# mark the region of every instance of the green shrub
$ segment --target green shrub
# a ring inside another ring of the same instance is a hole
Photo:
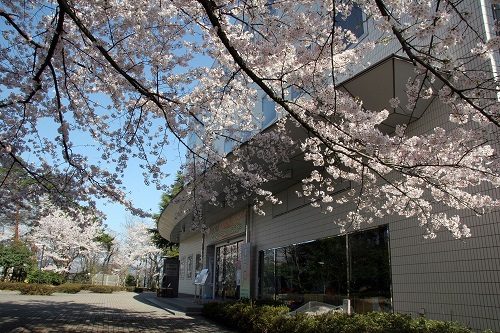
[[[223,322],[225,318],[225,314],[224,311],[226,307],[226,303],[216,302],[210,302],[203,305],[203,310],[202,308],[203,315],[214,320],[215,321],[219,322]]]
[[[125,281],[125,285],[130,287],[134,287],[136,286],[136,282],[137,282],[135,277],[134,276],[129,274],[129,275],[126,276]]]
[[[415,332],[424,333],[438,333],[442,332],[459,333],[468,333],[472,331],[464,327],[460,324],[455,322],[447,322],[427,319],[423,318],[420,318],[412,321],[412,327]]]
[[[65,279],[63,275],[59,273],[51,271],[35,270],[31,270],[33,271],[30,271],[27,277],[27,281],[30,283],[48,284],[55,285],[59,285],[63,283],[64,283]]]
[[[89,286],[85,287],[85,290],[88,290],[95,293],[111,293],[114,291],[113,287],[107,286],[96,285],[94,286]]]
[[[253,302],[241,301],[242,302],[210,303],[204,305],[203,314],[207,317],[238,331],[254,333],[260,332],[287,333],[408,333],[472,333],[472,331],[459,323],[438,321],[423,318],[413,319],[409,315],[393,313],[375,312],[364,314],[349,315],[342,313],[331,312],[315,316],[305,314],[289,315],[289,308],[283,306],[257,305]]]
[[[32,253],[28,245],[23,242],[18,240],[8,241],[0,244],[0,265],[3,269],[3,278],[6,278],[6,273],[10,271],[11,273],[9,280],[11,281],[21,282],[25,280],[28,273],[35,263]]]
[[[63,293],[75,294],[79,292],[84,289],[84,285],[80,284],[70,283],[66,283],[58,286],[54,289],[58,292]]]
[[[245,322],[248,326],[248,331],[255,332],[276,332],[278,329],[280,322],[281,324],[280,318],[285,316],[289,312],[289,308],[285,306],[273,306],[266,305],[262,306],[253,306],[254,312],[252,318],[254,320],[250,323],[246,323],[242,317],[239,322]],[[300,332],[305,332],[304,330],[300,330]]]
[[[25,284],[20,288],[21,294],[26,295],[50,295],[55,291],[54,287],[50,285],[38,284]]]

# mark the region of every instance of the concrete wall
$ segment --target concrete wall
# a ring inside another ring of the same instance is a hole
[[[179,246],[179,259],[181,263],[180,267],[179,282],[179,293],[194,294],[195,290],[193,283],[195,276],[196,254],[201,254],[202,239],[201,232],[200,234],[196,234],[189,238],[182,240]],[[192,257],[191,266],[191,277],[188,277],[188,266],[187,261],[190,256]]]
[[[496,211],[480,216],[469,210],[453,211],[446,207],[435,205],[435,211],[446,212],[450,215],[458,214],[471,229],[472,237],[461,240],[453,239],[448,231],[440,231],[436,239],[424,239],[425,231],[414,218],[387,217],[373,221],[375,225],[389,223],[393,297],[393,306],[395,311],[414,315],[423,314],[434,319],[459,321],[475,329],[490,329],[500,332],[500,212]],[[325,214],[318,208],[314,208],[308,205],[288,211],[282,208],[276,209],[269,204],[265,206],[266,216],[260,216],[252,213],[250,225],[250,238],[254,248],[253,255],[253,289],[256,297],[258,288],[258,251],[264,250],[336,235],[341,231],[333,222],[352,207],[341,207],[332,213]],[[448,129],[451,127],[446,110],[438,101],[434,101],[429,107],[423,117],[409,127],[409,134],[420,134],[432,131],[437,125]],[[485,186],[470,189],[474,192],[488,193],[496,198],[500,198],[500,190]],[[287,197],[283,191],[279,196],[282,201]],[[373,227],[365,224],[362,228]],[[272,214],[278,210],[281,214]]]

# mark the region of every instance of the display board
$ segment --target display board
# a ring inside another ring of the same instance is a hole
[[[251,243],[245,243],[241,245],[241,271],[240,294],[240,298],[246,298],[250,299],[250,291],[251,269],[251,262],[250,258],[251,254]]]
[[[194,282],[195,285],[204,285],[206,282],[208,275],[208,269],[204,268],[206,269],[202,269],[196,276]]]

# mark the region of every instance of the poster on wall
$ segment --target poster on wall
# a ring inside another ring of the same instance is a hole
[[[241,245],[241,270],[240,293],[240,298],[250,298],[250,285],[251,271],[250,273],[251,266],[250,262],[251,244],[249,243],[245,243]]]

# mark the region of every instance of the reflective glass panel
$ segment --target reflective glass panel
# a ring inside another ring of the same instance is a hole
[[[259,257],[260,280],[259,285],[261,298],[271,298],[283,300],[293,308],[301,305],[310,301],[318,301],[340,306],[345,298],[350,298],[353,302],[353,310],[360,313],[371,311],[389,311],[391,307],[391,282],[388,226],[383,226],[378,228],[367,230],[345,235],[333,237],[261,251]]]

